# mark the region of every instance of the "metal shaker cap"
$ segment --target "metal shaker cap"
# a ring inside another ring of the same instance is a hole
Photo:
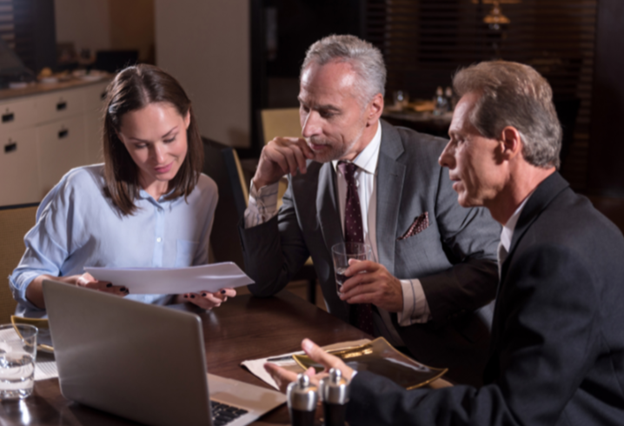
[[[314,411],[316,408],[318,398],[317,393],[317,387],[311,384],[308,376],[304,373],[300,373],[295,382],[290,383],[287,389],[288,408],[300,411]]]
[[[320,392],[322,401],[332,404],[345,405],[349,400],[349,383],[342,375],[340,370],[333,368],[329,370],[329,376],[323,379],[320,384]]]

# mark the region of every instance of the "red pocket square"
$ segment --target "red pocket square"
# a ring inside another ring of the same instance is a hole
[[[413,236],[418,234],[426,229],[429,225],[428,212],[425,212],[415,218],[414,222],[410,226],[403,236],[399,237],[398,240],[402,240]]]

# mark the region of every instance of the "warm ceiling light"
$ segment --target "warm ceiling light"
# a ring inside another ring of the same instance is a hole
[[[514,4],[521,3],[521,0],[472,0],[472,3],[477,4],[491,4],[492,8],[488,14],[484,17],[483,22],[488,25],[491,29],[496,30],[500,30],[500,25],[506,25],[510,23],[510,19],[503,15],[502,10],[499,4]]]
[[[510,20],[503,14],[498,1],[493,0],[493,6],[488,15],[483,18],[483,22],[489,26],[494,29],[498,29],[500,25],[505,25],[510,23]]]
[[[501,4],[516,4],[521,3],[521,0],[472,0],[473,5],[474,4],[492,4],[496,3]]]

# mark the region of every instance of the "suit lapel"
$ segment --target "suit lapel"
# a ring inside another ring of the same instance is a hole
[[[402,142],[398,133],[394,128],[381,120],[382,126],[382,136],[377,171],[377,199],[376,226],[378,262],[386,266],[390,273],[394,274],[396,231],[406,169],[405,165],[397,161],[404,151]]]
[[[526,232],[544,209],[546,209],[553,199],[569,186],[569,185],[561,176],[558,172],[554,172],[543,181],[539,185],[534,192],[523,209],[514,230],[508,255],[502,266],[501,273],[501,283],[503,282],[509,265],[509,261],[512,257],[515,249]]]
[[[340,222],[339,208],[337,202],[335,182],[335,174],[331,162],[322,165],[319,172],[318,181],[318,186],[316,202],[317,220],[320,225],[322,234],[327,248],[331,256],[331,248],[333,245],[343,241],[343,237],[342,226]]]
[[[566,189],[569,185],[561,176],[558,172],[554,172],[542,182],[538,186],[523,209],[514,230],[508,255],[503,263],[501,270],[501,277],[497,294],[497,301],[502,292],[506,283],[507,273],[511,260],[518,245],[527,231],[539,216],[547,207],[562,191]],[[492,325],[492,348],[496,347],[494,343],[498,338],[500,330],[499,320],[500,312],[499,301],[496,302]]]

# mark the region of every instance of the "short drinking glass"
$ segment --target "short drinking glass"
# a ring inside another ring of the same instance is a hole
[[[9,324],[7,325],[0,325],[0,400],[13,399],[22,399],[27,397],[32,394],[34,383],[34,378],[35,362],[37,346],[37,328],[31,325],[21,324],[15,325]]]
[[[363,243],[351,243],[339,243],[332,246],[332,255],[334,267],[336,283],[337,294],[341,296],[341,288],[344,282],[347,278],[343,274],[349,266],[349,259],[364,260],[374,260],[371,247],[369,244]]]

